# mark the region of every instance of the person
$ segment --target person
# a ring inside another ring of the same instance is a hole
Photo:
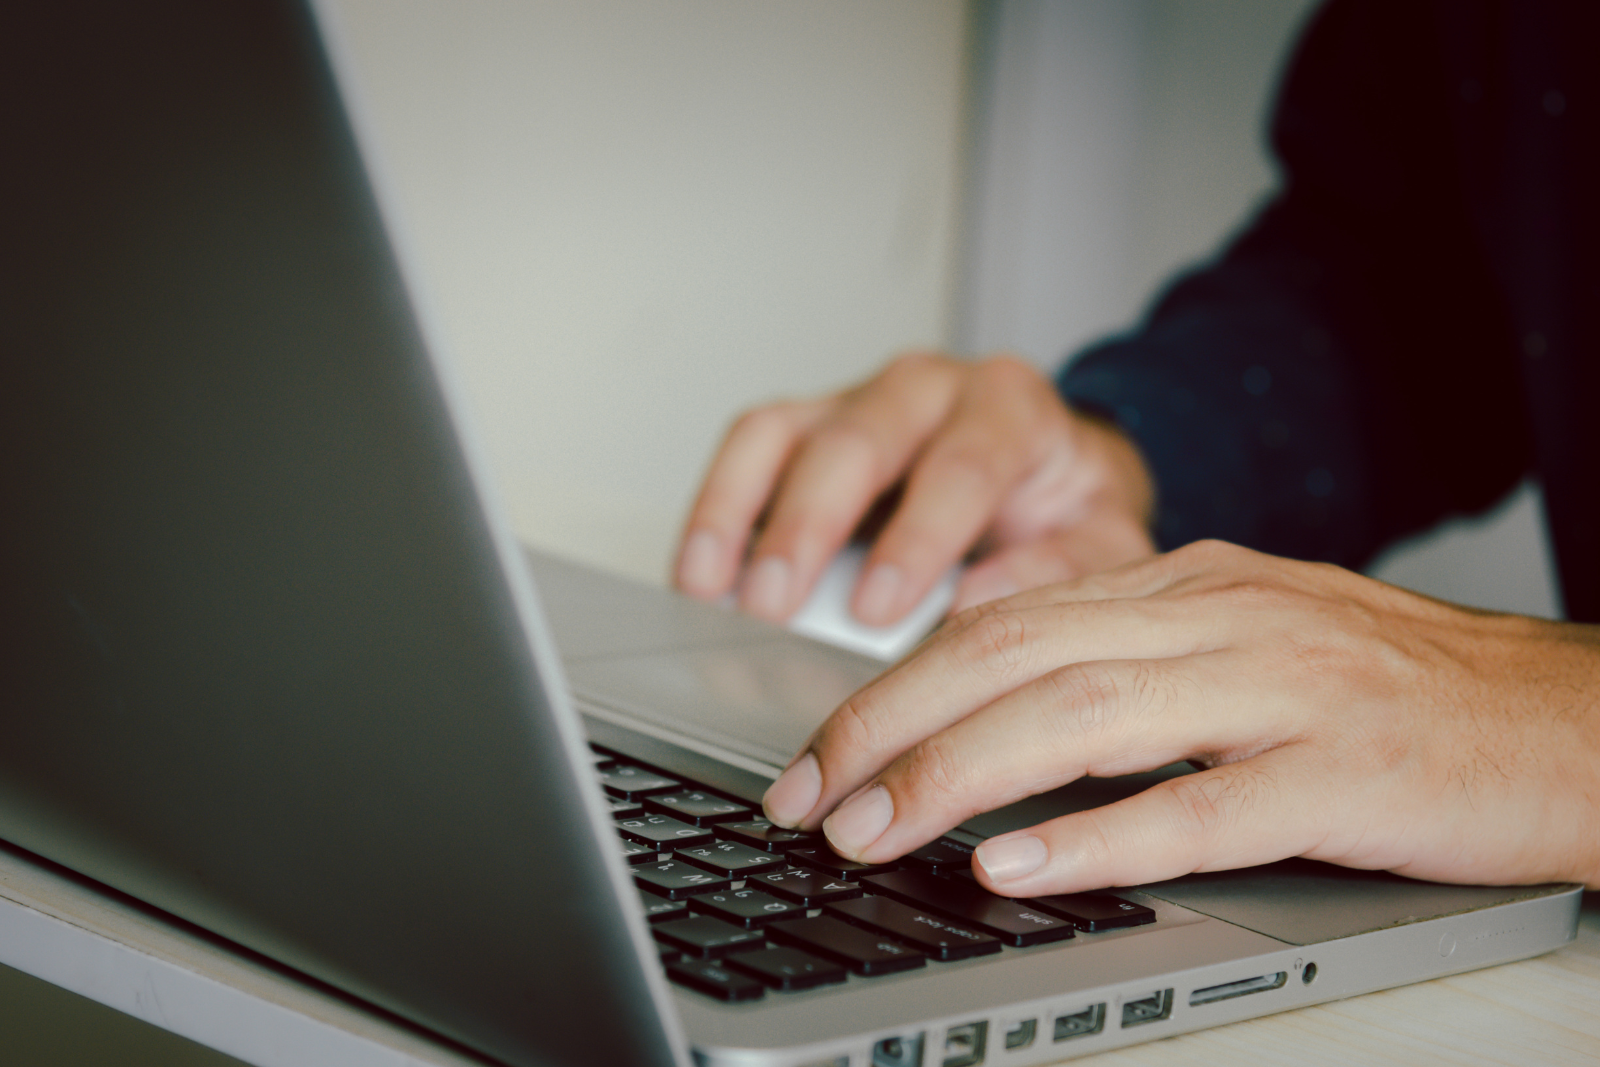
[[[895,859],[975,814],[1088,775],[1115,776],[1189,759],[1198,769],[1116,803],[989,839],[975,852],[974,873],[992,891],[1017,897],[1127,885],[1299,856],[1452,883],[1600,882],[1600,375],[1595,17],[1583,4],[1493,0],[1465,5],[1333,0],[1314,17],[1289,68],[1272,123],[1285,189],[1214,262],[1174,283],[1135,332],[1089,351],[1052,383],[1013,358],[971,362],[928,353],[901,357],[868,382],[826,397],[765,405],[737,420],[720,447],[687,522],[674,580],[703,599],[738,590],[743,609],[779,621],[796,609],[829,559],[871,512],[887,512],[851,604],[858,618],[878,625],[899,618],[956,560],[969,559],[951,619],[916,651],[845,702],[820,726],[764,798],[773,822],[822,830],[839,853],[868,862]],[[1356,572],[1385,545],[1453,514],[1484,509],[1530,473],[1542,481],[1568,621],[1474,611],[1385,585]]]

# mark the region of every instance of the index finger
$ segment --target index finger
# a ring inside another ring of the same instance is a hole
[[[725,595],[733,585],[750,534],[800,439],[821,420],[838,400],[831,398],[781,402],[745,413],[730,428],[711,465],[686,523],[675,570],[676,583],[682,591],[707,600]]]
[[[1051,447],[1048,429],[1061,401],[1035,370],[1011,359],[994,359],[973,368],[951,411],[914,460],[900,504],[874,544],[853,604],[857,617],[870,624],[887,625],[904,616],[991,526],[1004,500],[1040,466]]]
[[[998,605],[968,613],[965,623],[946,627],[914,655],[847,700],[815,733],[807,751],[769,789],[764,800],[769,819],[781,825],[816,829],[835,806],[910,749],[1005,695],[1069,664],[1106,660],[1155,660],[1213,650],[1223,644],[1213,616],[1186,602],[1158,606],[1140,598],[1040,604],[1018,609]]]
[[[750,575],[741,593],[741,607],[772,621],[786,620],[803,602],[823,570],[877,500],[898,479],[931,433],[943,422],[962,377],[960,364],[947,358],[922,354],[899,357],[870,381],[842,396],[796,447],[772,496],[768,518],[751,554]]]

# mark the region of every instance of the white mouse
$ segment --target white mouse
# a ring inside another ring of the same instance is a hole
[[[790,630],[887,662],[898,660],[913,648],[940,623],[953,600],[960,567],[952,567],[923,599],[898,623],[882,627],[869,626],[855,618],[850,610],[850,599],[867,555],[867,545],[852,543],[844,548],[830,563],[821,576],[807,601],[788,623]]]

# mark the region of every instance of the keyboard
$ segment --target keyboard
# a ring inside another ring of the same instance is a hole
[[[747,802],[594,747],[594,770],[611,804],[620,850],[629,864],[668,977],[677,984],[727,1003],[754,1002],[768,995],[843,983],[852,976],[869,978],[1068,940],[1078,935],[1155,923],[1152,909],[1109,893],[1066,894],[1023,900],[989,894],[971,875],[972,846],[950,837],[938,839],[891,863],[865,865],[832,852],[822,835],[778,828]]]

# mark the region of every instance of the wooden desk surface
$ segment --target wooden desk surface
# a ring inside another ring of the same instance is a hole
[[[315,986],[263,961],[240,956],[197,932],[0,845],[0,962],[254,1064],[394,1067],[481,1067],[485,1062]],[[1088,1067],[1180,1064],[1237,1067],[1242,1063],[1291,1063],[1298,1067],[1361,1065],[1555,1065],[1600,1063],[1600,892],[1585,897],[1579,936],[1573,944],[1542,957],[1257,1019],[1070,1061]]]

